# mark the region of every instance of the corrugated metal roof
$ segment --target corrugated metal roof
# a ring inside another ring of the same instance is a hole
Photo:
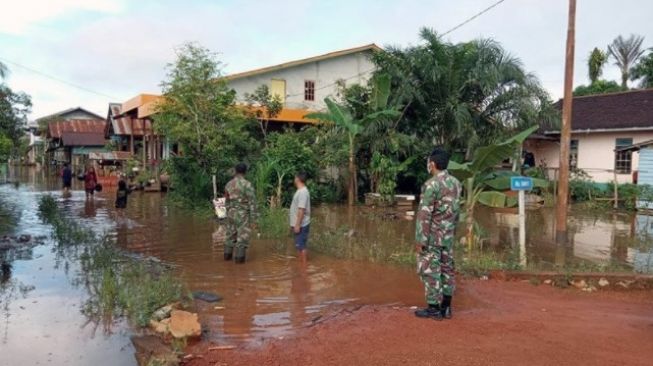
[[[113,133],[115,135],[126,135],[143,136],[145,132],[149,135],[155,135],[152,126],[152,122],[148,119],[140,119],[128,117],[122,117],[113,119],[112,123]],[[133,125],[133,131],[131,130]]]
[[[109,110],[108,119],[111,124],[107,124],[106,136],[110,138],[110,135],[125,136],[143,136],[145,131],[149,135],[156,135],[153,129],[151,120],[142,118],[134,118],[131,116],[122,114],[122,105],[118,103],[111,103],[109,106]],[[108,131],[110,125],[112,131]]]
[[[63,132],[61,138],[64,146],[105,146],[104,130],[100,132],[87,133],[85,132]]]
[[[64,132],[87,133],[98,133],[103,134],[105,129],[106,124],[106,120],[82,119],[77,119],[73,120],[49,122],[48,129],[47,137],[49,138],[60,139]]]

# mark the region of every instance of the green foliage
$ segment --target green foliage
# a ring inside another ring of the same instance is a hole
[[[307,140],[305,135],[288,130],[283,133],[274,133],[270,134],[266,146],[263,151],[261,161],[257,166],[261,171],[261,175],[268,171],[267,184],[261,184],[265,179],[264,175],[256,178],[263,191],[266,196],[271,193],[274,198],[273,203],[278,206],[287,202],[287,196],[285,200],[283,195],[290,196],[286,193],[292,191],[294,175],[299,172],[305,172],[311,177],[315,177],[317,172],[316,157]],[[270,186],[274,187],[274,192],[269,192],[264,190]]]
[[[251,107],[258,122],[264,137],[267,136],[268,125],[271,118],[275,118],[280,113],[283,108],[283,104],[279,95],[271,95],[268,86],[264,84],[260,86],[251,94],[246,93],[244,96],[250,107]]]
[[[4,83],[0,82],[0,161],[5,161],[9,156],[19,157],[20,153],[21,139],[24,135],[24,127],[27,121],[27,116],[31,110],[31,99],[27,94],[19,92],[15,92]],[[7,70],[5,67],[0,68],[0,81]]]
[[[465,200],[466,240],[470,251],[476,241],[474,217],[475,204],[480,203],[492,207],[505,207],[514,206],[514,200],[506,196],[503,192],[493,191],[493,189],[502,188],[506,181],[508,173],[500,173],[494,171],[497,164],[512,156],[516,150],[528,136],[537,130],[538,126],[533,126],[501,142],[478,148],[473,155],[473,161],[462,163],[450,161],[448,170],[463,183],[465,190]],[[544,184],[542,181],[537,184]]]
[[[288,209],[282,208],[275,208],[265,207],[260,210],[261,214],[258,224],[259,231],[262,238],[271,239],[279,239],[288,236],[289,230],[289,216]]]
[[[183,202],[192,202],[196,205],[203,201],[207,202],[211,196],[205,188],[206,178],[213,174],[217,175],[219,186],[224,186],[230,177],[229,170],[239,161],[251,161],[255,159],[260,145],[254,138],[252,132],[256,125],[255,121],[236,105],[236,93],[228,87],[222,75],[222,66],[214,54],[207,50],[192,44],[187,44],[177,50],[177,60],[168,66],[167,78],[162,82],[163,100],[157,107],[154,124],[157,131],[181,146],[185,161],[174,166],[171,172],[172,179],[182,183],[191,182],[202,183],[197,189],[175,185],[175,189],[186,189],[186,193],[195,195],[183,195]],[[192,174],[188,177],[178,176],[182,171]],[[190,167],[199,171],[191,172]]]
[[[356,194],[358,183],[356,157],[360,147],[360,135],[364,133],[365,129],[390,120],[396,119],[400,114],[395,108],[386,106],[390,92],[390,85],[389,78],[383,74],[379,74],[372,81],[371,89],[365,89],[359,86],[355,86],[344,91],[345,99],[339,103],[326,97],[327,112],[310,113],[307,117],[321,120],[331,127],[331,131],[346,136],[348,167],[348,204],[353,205],[356,200]]]
[[[375,151],[372,156],[370,167],[370,169],[376,183],[375,192],[380,194],[383,201],[393,202],[397,184],[397,178],[398,174],[406,170],[414,159],[410,158],[400,163],[390,157],[383,155],[377,151]]]
[[[212,177],[200,166],[198,161],[190,157],[181,156],[179,157],[171,157],[169,161],[169,165],[171,180],[171,184],[174,188],[169,195],[170,199],[186,207],[194,209],[209,208],[211,205],[210,200],[212,196]]]
[[[637,64],[632,68],[630,76],[630,81],[635,81],[639,80],[639,88],[653,88],[653,49],[650,49],[649,54],[641,58]]]
[[[575,88],[573,92],[573,96],[578,96],[595,95],[611,93],[619,92],[627,90],[627,88],[624,88],[615,81],[608,81],[600,79],[595,82],[589,85],[580,85]]]
[[[603,66],[607,63],[608,59],[607,54],[603,51],[595,47],[591,52],[588,59],[588,72],[589,78],[592,84],[596,83],[599,79],[603,72]]]
[[[520,60],[512,56],[493,40],[483,39],[454,44],[445,41],[430,29],[421,29],[422,44],[403,49],[393,48],[375,55],[375,61],[379,68],[379,72],[390,75],[394,93],[391,97],[390,104],[396,103],[403,106],[403,117],[398,127],[401,132],[414,135],[428,143],[445,146],[450,152],[460,150],[470,153],[480,146],[487,145],[499,140],[511,131],[543,122],[550,124],[555,124],[558,114],[552,107],[547,93],[533,75],[525,71]]]
[[[0,162],[5,162],[11,157],[13,144],[12,140],[8,137],[2,134],[0,134]]]

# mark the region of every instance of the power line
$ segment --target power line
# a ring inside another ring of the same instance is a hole
[[[443,37],[456,30],[469,23],[492,9],[505,1],[506,0],[499,0],[471,17],[440,35],[440,37]]]
[[[44,77],[80,90],[93,94],[104,97],[114,100],[119,99],[104,93],[95,91],[85,87],[59,78],[40,71],[30,67],[8,59],[0,56],[0,60],[18,67]]]

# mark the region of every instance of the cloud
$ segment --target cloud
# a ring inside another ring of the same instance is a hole
[[[56,19],[62,16],[80,12],[115,13],[119,12],[122,8],[122,1],[118,0],[18,0],[4,5],[0,17],[0,33],[6,33],[16,35],[24,34],[32,27],[49,20]]]

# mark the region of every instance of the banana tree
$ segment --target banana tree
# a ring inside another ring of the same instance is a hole
[[[465,213],[464,217],[466,225],[466,242],[471,250],[474,243],[474,210],[477,203],[492,207],[510,207],[516,205],[516,200],[502,192],[510,188],[510,176],[518,174],[514,172],[504,172],[496,171],[495,167],[504,160],[512,156],[517,148],[522,144],[527,137],[537,130],[539,126],[534,126],[502,142],[478,148],[474,153],[471,161],[462,164],[451,161],[448,167],[449,172],[456,177],[463,183],[465,191]],[[533,186],[544,188],[549,183],[541,179],[534,179]]]
[[[357,181],[357,171],[355,159],[357,151],[358,138],[367,126],[376,121],[388,118],[396,118],[401,114],[396,109],[388,107],[388,101],[390,90],[390,79],[386,76],[380,76],[375,79],[374,91],[370,103],[371,112],[360,118],[355,118],[350,110],[342,104],[337,103],[328,97],[324,100],[328,110],[324,112],[311,113],[305,117],[332,123],[337,128],[347,135],[348,147],[348,205],[353,206],[356,200],[355,196]]]

